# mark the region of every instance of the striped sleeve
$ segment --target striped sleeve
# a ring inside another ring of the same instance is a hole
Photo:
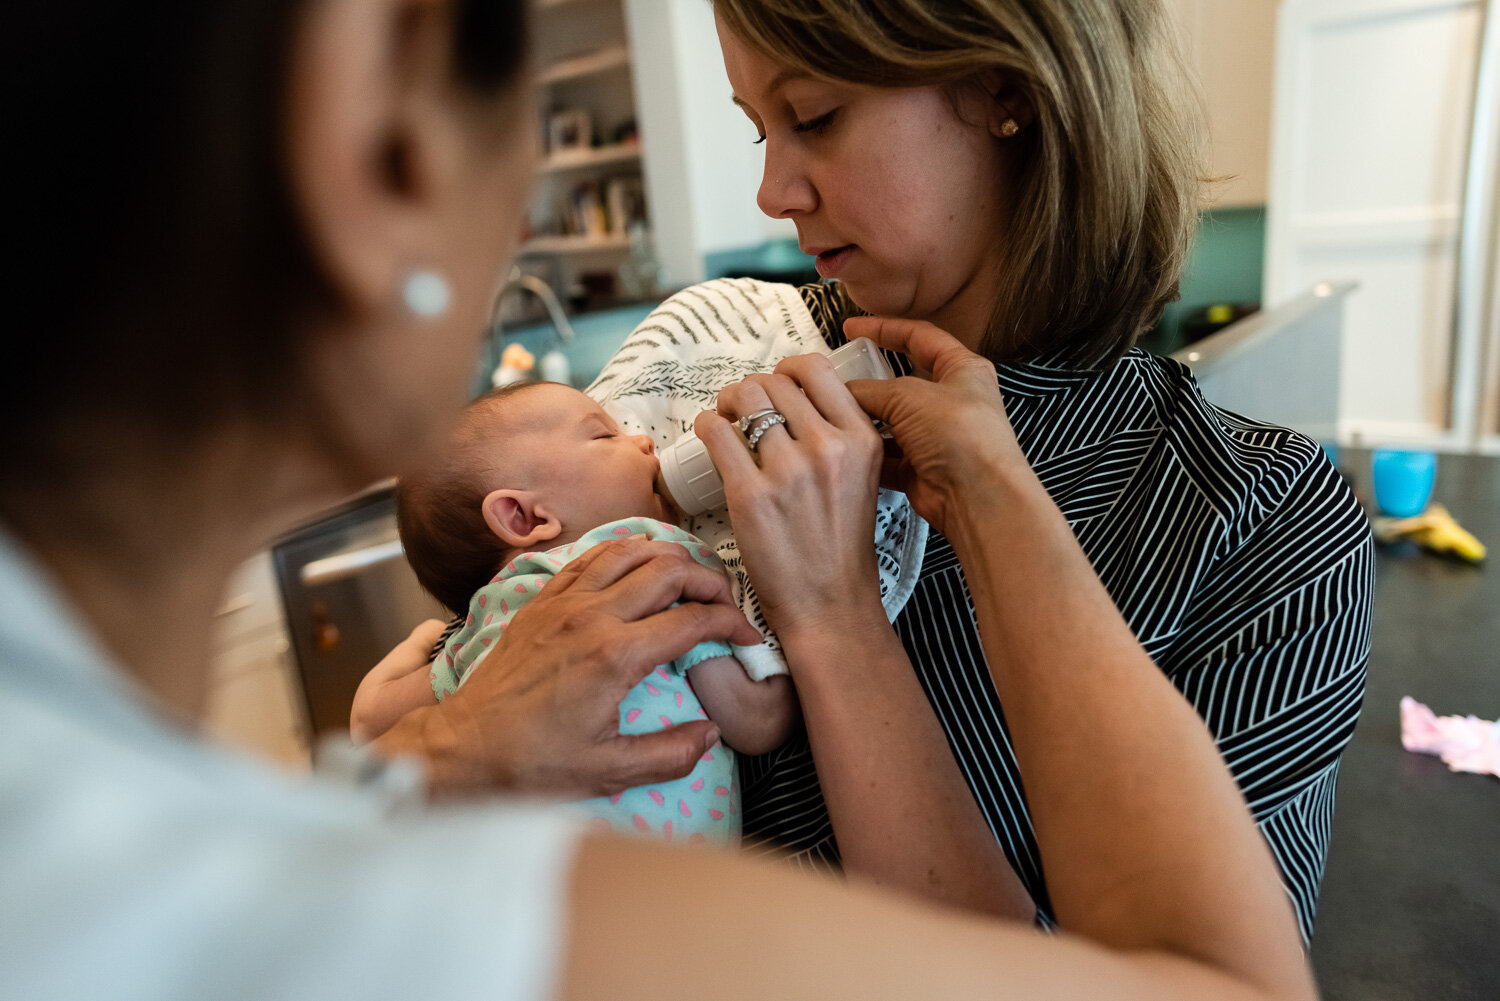
[[[1306,940],[1310,936],[1326,850],[1338,758],[1352,735],[1361,704],[1369,647],[1374,552],[1367,520],[1344,483],[1314,444],[1303,439],[1283,449],[1244,504],[1245,518],[1228,533],[1238,543],[1214,564],[1190,605],[1171,648],[1158,656],[1158,663],[1205,720],[1275,856]]]

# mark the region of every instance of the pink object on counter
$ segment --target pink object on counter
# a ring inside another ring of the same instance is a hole
[[[1402,745],[1406,750],[1440,756],[1452,771],[1500,776],[1500,724],[1469,716],[1435,716],[1427,706],[1409,697],[1403,697],[1400,704]]]

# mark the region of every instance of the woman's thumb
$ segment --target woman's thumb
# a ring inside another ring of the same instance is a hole
[[[849,381],[846,386],[860,406],[869,416],[890,423],[892,405],[899,391],[896,380],[857,379]]]

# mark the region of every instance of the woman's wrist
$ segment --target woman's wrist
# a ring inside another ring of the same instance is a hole
[[[793,675],[800,685],[812,683],[818,678],[835,676],[845,669],[863,671],[869,664],[878,660],[880,652],[887,647],[899,653],[901,646],[877,593],[873,598],[854,605],[846,605],[830,616],[807,618],[786,629],[778,628],[777,634],[786,651]]]
[[[379,755],[390,758],[407,757],[420,761],[424,767],[430,799],[441,799],[486,788],[499,789],[514,784],[498,773],[485,774],[475,761],[472,752],[478,745],[474,734],[454,719],[453,707],[440,703],[410,712],[374,743],[372,749]]]
[[[977,552],[999,532],[1018,530],[1027,531],[1056,523],[1063,516],[1028,464],[991,460],[976,463],[962,486],[957,489],[945,508],[945,533],[961,560]]]

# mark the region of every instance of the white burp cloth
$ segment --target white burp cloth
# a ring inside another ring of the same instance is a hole
[[[660,450],[687,432],[699,411],[714,409],[720,389],[753,373],[770,371],[781,359],[798,354],[831,352],[795,286],[742,279],[717,279],[684,289],[665,301],[636,327],[587,391],[628,433],[650,435]],[[878,496],[875,540],[882,601],[888,618],[894,619],[911,596],[920,573],[929,527],[911,508],[905,494],[881,488]],[[756,680],[788,671],[778,640],[767,626],[734,539],[726,511],[718,510],[687,519],[683,527],[713,547],[727,568],[737,603],[765,640],[760,646],[734,649],[749,675]]]

